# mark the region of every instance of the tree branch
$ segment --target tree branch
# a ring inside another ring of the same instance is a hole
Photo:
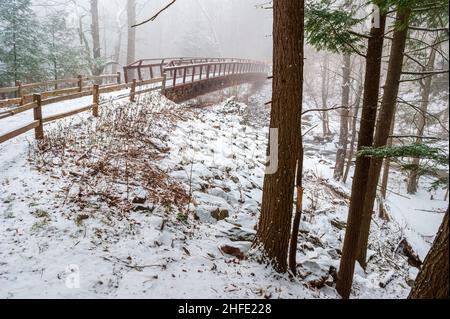
[[[158,12],[153,16],[147,20],[144,21],[140,23],[133,25],[132,28],[134,28],[142,25],[155,20],[159,15],[173,5],[177,0],[172,0],[172,2],[170,3],[165,7]]]

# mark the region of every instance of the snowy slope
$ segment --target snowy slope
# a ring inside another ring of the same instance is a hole
[[[306,137],[307,156],[305,178],[306,198],[298,248],[299,278],[294,280],[277,274],[269,267],[259,262],[260,252],[251,249],[262,196],[264,154],[266,150],[267,130],[260,123],[267,124],[268,111],[261,106],[270,89],[266,89],[252,97],[248,106],[231,100],[206,109],[187,109],[173,104],[157,94],[153,94],[136,105],[129,105],[124,101],[104,105],[104,112],[117,117],[124,112],[144,111],[153,119],[142,124],[153,124],[143,131],[159,151],[147,163],[167,175],[167,191],[176,183],[191,197],[188,208],[162,204],[154,197],[145,198],[143,203],[125,212],[98,195],[86,195],[88,188],[117,191],[120,203],[126,202],[130,192],[136,196],[143,187],[119,183],[106,184],[103,176],[89,177],[89,162],[82,159],[87,145],[65,146],[63,154],[37,151],[29,134],[0,145],[0,298],[36,298],[40,297],[79,298],[339,298],[333,287],[333,271],[338,267],[349,201],[336,196],[336,189],[349,193],[349,185],[339,185],[331,181],[333,161],[333,143],[316,144],[312,135]],[[367,273],[358,268],[355,278],[354,298],[405,298],[409,292],[409,284],[417,274],[417,270],[407,264],[406,257],[395,251],[405,232],[422,257],[429,247],[432,237],[443,218],[439,214],[416,211],[409,214],[409,208],[443,209],[445,202],[431,200],[422,192],[417,197],[400,200],[391,194],[388,203],[395,220],[387,225],[376,219],[371,234],[371,260]],[[66,133],[83,141],[89,140],[88,132],[94,132],[100,124],[87,113],[48,126],[44,129],[53,137]],[[234,248],[250,257],[242,259],[239,253],[232,257],[224,247]],[[314,117],[305,123],[306,130],[315,126],[318,119]],[[73,106],[62,104],[54,107],[56,112]],[[95,150],[89,156],[100,156]],[[85,197],[80,207],[80,197]]]

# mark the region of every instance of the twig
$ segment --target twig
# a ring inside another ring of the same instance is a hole
[[[133,25],[132,28],[134,28],[142,25],[155,20],[159,15],[173,5],[176,1],[177,0],[172,0],[172,2],[167,5],[167,6],[162,9],[149,19],[137,24]]]

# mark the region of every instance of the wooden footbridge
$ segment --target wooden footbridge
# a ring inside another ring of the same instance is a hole
[[[244,59],[224,58],[174,58],[170,59],[146,59],[135,62],[124,67],[124,71],[125,81],[128,82],[132,79],[143,81],[164,77],[164,95],[175,102],[183,102],[190,99],[222,89],[246,83],[254,83],[263,82],[267,79],[268,65],[262,62]]]

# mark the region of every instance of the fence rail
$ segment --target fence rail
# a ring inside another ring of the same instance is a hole
[[[183,88],[188,84],[205,81],[214,78],[232,76],[243,74],[267,73],[267,65],[261,62],[249,60],[226,58],[174,58],[176,59],[140,60],[125,67],[124,72],[125,83],[121,83],[121,73],[86,77],[81,75],[76,78],[61,80],[53,80],[37,83],[23,84],[18,80],[16,87],[0,88],[0,94],[11,93],[16,93],[19,97],[6,100],[0,100],[0,107],[15,104],[21,104],[18,107],[4,111],[0,111],[0,121],[33,109],[33,122],[0,136],[0,144],[34,129],[35,133],[35,138],[39,140],[44,138],[44,124],[52,122],[84,112],[91,111],[96,118],[99,114],[100,100],[100,94],[129,89],[129,93],[119,98],[129,96],[130,101],[134,102],[137,95],[157,90],[166,91],[167,83],[171,84],[171,88]],[[43,118],[42,113],[42,107],[49,104],[80,98],[92,95],[92,103],[73,110]],[[36,93],[25,92],[29,90],[39,88],[47,88],[51,85],[55,85],[55,90]],[[138,77],[129,82],[128,79],[130,71],[137,72]],[[64,88],[58,89],[58,84],[76,84],[75,87]],[[110,84],[102,85],[105,79],[113,79],[118,84]],[[140,89],[140,88],[161,82],[161,85]],[[148,70],[148,76],[145,80],[143,70]]]
[[[16,81],[16,86],[12,87],[6,87],[0,88],[0,94],[13,94],[17,97],[3,100],[0,100],[0,108],[18,104],[24,104],[29,103],[32,99],[33,94],[38,92],[29,92],[33,90],[40,89],[44,99],[48,97],[64,95],[82,91],[86,86],[90,86],[92,82],[102,81],[110,79],[120,84],[121,82],[121,73],[119,72],[115,74],[108,74],[96,76],[84,76],[80,75],[76,78],[63,79],[57,80],[50,80],[36,83],[24,84],[20,81]],[[52,90],[48,90],[49,86],[54,86]],[[59,88],[59,85],[63,85],[64,87]],[[76,84],[76,86],[72,85]]]
[[[0,120],[8,118],[33,109],[34,121],[26,125],[2,135],[0,135],[0,144],[14,138],[26,133],[34,128],[35,132],[35,137],[39,140],[44,138],[44,132],[43,128],[44,124],[50,123],[61,119],[92,110],[93,116],[98,117],[99,113],[100,99],[100,94],[109,92],[120,91],[124,89],[130,88],[129,96],[131,101],[134,102],[137,95],[161,89],[165,87],[166,76],[144,81],[137,81],[135,80],[131,83],[112,85],[102,87],[96,84],[88,90],[74,94],[48,99],[42,99],[43,94],[33,94],[33,102],[19,106],[11,110],[0,112]],[[92,104],[69,111],[46,117],[42,117],[42,107],[46,105],[61,101],[76,99],[85,96],[92,96]],[[138,88],[157,83],[162,83],[162,86],[140,89]]]

